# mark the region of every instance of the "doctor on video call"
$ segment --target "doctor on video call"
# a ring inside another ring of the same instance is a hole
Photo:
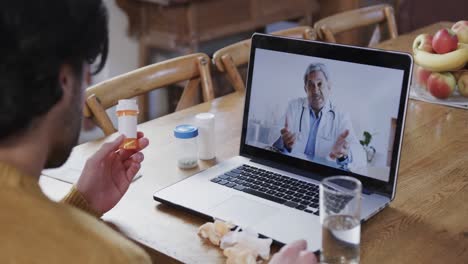
[[[330,76],[326,67],[323,63],[312,63],[307,68],[304,75],[304,90],[307,97],[296,98],[289,102],[285,116],[284,127],[280,130],[281,136],[274,142],[273,146],[284,153],[295,156],[323,163],[327,163],[336,162],[335,166],[347,170],[363,174],[367,174],[365,152],[356,137],[348,114],[341,112],[333,103],[331,99],[331,94],[332,90],[329,78]]]

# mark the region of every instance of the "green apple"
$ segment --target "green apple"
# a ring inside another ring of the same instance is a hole
[[[416,49],[425,51],[430,53],[434,53],[434,51],[432,47],[433,36],[429,34],[419,34],[415,39],[413,43],[413,50]]]
[[[468,97],[468,71],[464,71],[458,78],[457,84],[458,86],[458,90],[461,95],[465,97]]]
[[[455,32],[458,38],[459,42],[468,44],[468,21],[459,21],[453,25],[451,29]]]

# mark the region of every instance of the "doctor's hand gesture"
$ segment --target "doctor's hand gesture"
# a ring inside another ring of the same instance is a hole
[[[347,138],[349,134],[349,130],[345,130],[344,132],[339,135],[329,155],[331,159],[335,159],[340,158],[344,156],[347,156],[349,151],[349,142],[345,139]]]
[[[281,137],[283,141],[283,143],[286,149],[290,152],[295,142],[296,138],[295,134],[290,132],[288,129],[288,121],[286,117],[285,126],[284,128],[280,130],[281,134]]]

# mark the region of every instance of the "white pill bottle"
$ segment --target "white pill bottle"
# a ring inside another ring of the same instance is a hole
[[[125,137],[124,141],[120,147],[122,149],[138,149],[137,130],[138,115],[139,111],[138,106],[135,99],[124,99],[118,101],[116,112],[118,117],[118,129],[119,133],[123,134]]]
[[[198,155],[199,159],[204,160],[210,160],[215,158],[215,118],[214,114],[210,113],[200,113],[195,116],[196,124],[199,130],[198,143]]]

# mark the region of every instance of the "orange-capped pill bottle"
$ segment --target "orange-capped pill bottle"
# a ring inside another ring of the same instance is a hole
[[[137,130],[137,122],[139,110],[135,99],[124,99],[118,101],[116,112],[118,117],[118,131],[125,136],[124,143],[119,147],[122,149],[138,149]]]

